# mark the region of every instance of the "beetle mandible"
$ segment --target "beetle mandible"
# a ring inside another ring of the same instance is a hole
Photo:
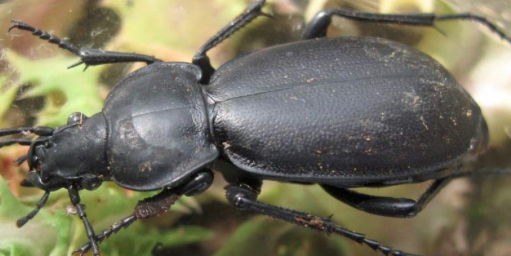
[[[70,199],[83,223],[90,241],[76,251],[81,255],[92,249],[95,256],[100,254],[99,243],[121,228],[126,228],[138,219],[150,218],[166,210],[182,195],[193,196],[205,191],[213,181],[212,167],[216,165],[229,184],[226,194],[228,202],[240,210],[248,210],[327,233],[336,233],[388,255],[408,255],[336,225],[329,219],[275,206],[257,201],[263,180],[320,184],[330,195],[360,210],[378,215],[394,217],[411,217],[420,212],[439,190],[456,177],[464,175],[463,165],[484,151],[488,145],[488,131],[479,107],[471,97],[440,64],[421,52],[399,43],[377,38],[355,37],[326,38],[326,31],[334,16],[365,22],[394,23],[419,26],[432,26],[439,20],[471,20],[483,24],[507,42],[511,41],[502,31],[482,17],[466,14],[437,16],[433,14],[409,15],[389,15],[336,10],[319,12],[306,27],[302,41],[268,48],[233,59],[215,70],[206,55],[208,51],[259,16],[270,16],[262,11],[265,1],[255,1],[236,19],[217,33],[198,50],[191,63],[164,62],[151,56],[76,47],[54,36],[21,21],[13,21],[12,29],[25,30],[77,55],[86,66],[125,62],[144,62],[149,65],[128,75],[109,94],[102,112],[89,117],[79,113],[71,114],[67,124],[56,128],[42,127],[25,127],[0,130],[0,136],[31,133],[41,136],[33,141],[24,139],[3,141],[0,145],[20,144],[30,146],[26,157],[31,172],[23,185],[37,187],[45,191],[35,210],[16,222],[20,227],[35,216],[53,190],[68,189]],[[163,190],[158,194],[140,202],[133,213],[113,228],[96,235],[85,214],[85,208],[80,202],[79,190],[95,190],[104,181],[112,181],[124,188],[141,191]],[[354,187],[379,187],[426,181],[435,180],[417,202],[410,199],[371,196],[348,190]]]

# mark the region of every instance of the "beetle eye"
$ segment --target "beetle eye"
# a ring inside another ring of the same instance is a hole
[[[90,177],[92,178],[85,177],[87,178],[82,178],[81,183],[80,183],[82,188],[89,190],[94,190],[98,188],[102,183],[102,181],[100,178],[96,177]]]
[[[80,125],[84,122],[83,121],[87,119],[88,117],[82,113],[80,112],[74,112],[68,117],[67,124],[74,124],[76,123]]]

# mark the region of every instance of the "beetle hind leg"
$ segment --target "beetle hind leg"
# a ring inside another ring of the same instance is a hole
[[[254,189],[242,184],[235,186],[228,186],[226,196],[230,204],[241,210],[253,211],[271,217],[297,225],[309,228],[329,234],[334,233],[345,237],[361,244],[364,244],[370,247],[374,250],[379,251],[386,255],[412,256],[412,254],[405,253],[380,244],[379,242],[365,238],[365,235],[351,231],[334,224],[330,218],[324,218],[305,213],[264,203],[257,201],[258,189]]]
[[[151,56],[132,53],[115,52],[81,47],[79,48],[64,40],[21,21],[16,20],[12,20],[13,25],[9,28],[9,32],[14,29],[18,29],[31,32],[34,35],[44,40],[47,40],[49,43],[58,45],[59,47],[72,53],[81,58],[79,62],[69,67],[70,68],[83,64],[85,64],[87,68],[89,66],[113,63],[130,62],[146,62],[147,64],[151,64],[155,62],[160,62],[162,61]]]
[[[374,196],[360,193],[344,188],[340,188],[328,185],[321,185],[331,196],[359,210],[367,212],[372,214],[390,217],[403,218],[413,217],[423,210],[426,205],[431,201],[442,188],[452,180],[451,176],[446,178],[439,179],[432,183],[428,189],[422,194],[418,201],[406,198],[398,198]]]

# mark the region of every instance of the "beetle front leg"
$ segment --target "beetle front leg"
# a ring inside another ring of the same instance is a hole
[[[87,218],[85,211],[85,206],[81,204],[80,203],[80,197],[78,191],[78,187],[75,185],[70,185],[68,188],[70,200],[77,210],[79,216],[84,224],[86,232],[91,244],[93,250],[93,254],[96,256],[100,255],[99,247],[98,247],[93,228]]]
[[[71,68],[85,63],[86,67],[91,66],[113,63],[132,62],[146,62],[147,64],[151,64],[155,62],[160,62],[162,61],[151,56],[132,53],[115,52],[111,51],[105,51],[97,49],[85,48],[83,47],[79,48],[71,44],[64,40],[62,40],[55,36],[39,29],[20,21],[12,20],[13,25],[8,29],[10,31],[15,28],[22,30],[29,31],[34,35],[53,44],[57,45],[61,48],[70,52],[81,58],[81,61],[69,67]]]
[[[405,253],[379,244],[379,242],[365,238],[365,235],[354,232],[341,227],[334,224],[330,218],[324,218],[301,212],[285,208],[275,206],[257,201],[257,194],[255,189],[251,189],[243,184],[239,186],[231,186],[227,188],[226,196],[228,201],[239,210],[245,210],[252,211],[301,226],[309,228],[329,234],[334,233],[345,237],[361,244],[365,244],[373,249],[381,252],[386,255],[412,256],[412,254]]]
[[[370,13],[342,10],[334,10],[329,10],[321,11],[315,15],[313,19],[309,23],[306,28],[303,35],[303,39],[308,39],[325,37],[327,29],[331,22],[333,16],[337,16],[348,19],[365,22],[386,23],[390,23],[404,25],[434,27],[437,21],[460,20],[469,20],[477,22],[485,26],[502,39],[511,44],[511,39],[501,30],[494,24],[490,22],[483,17],[478,16],[467,13],[463,14],[443,15],[436,15],[432,13],[406,14],[402,15],[396,14],[388,14]]]
[[[439,179],[432,183],[428,189],[423,193],[417,202],[411,199],[405,198],[398,198],[374,196],[360,193],[344,188],[340,188],[328,185],[321,185],[331,196],[359,210],[373,214],[383,216],[401,218],[406,218],[413,217],[423,210],[426,205],[433,199],[440,190],[452,180],[452,178],[448,177],[447,178]]]

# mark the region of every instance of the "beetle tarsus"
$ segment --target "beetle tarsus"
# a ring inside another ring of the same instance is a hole
[[[146,219],[157,215],[164,212],[168,211],[171,205],[175,203],[180,196],[174,193],[169,190],[165,190],[152,197],[143,200],[136,205],[134,214],[127,217],[123,219],[118,223],[114,224],[108,229],[102,231],[101,234],[97,235],[94,240],[99,243],[100,242],[114,234],[118,233],[121,229],[125,229],[139,219]],[[78,253],[78,252],[82,255],[91,249],[94,243],[90,242],[85,244],[81,248],[74,251],[73,254]]]
[[[137,216],[131,215],[123,219],[118,223],[117,224],[113,224],[110,229],[107,229],[103,231],[99,235],[95,236],[95,240],[99,243],[103,241],[105,239],[118,232],[123,228],[125,229],[137,220]],[[72,252],[72,256],[73,255],[77,253],[81,253],[78,255],[82,256],[92,248],[92,243],[88,242],[78,249]]]
[[[33,35],[37,36],[44,40],[57,45],[61,48],[69,51],[81,58],[81,61],[67,68],[71,68],[85,63],[86,65],[84,72],[88,66],[116,63],[135,62],[145,62],[149,65],[155,62],[161,62],[161,60],[151,56],[139,54],[108,51],[98,50],[100,49],[83,48],[85,47],[79,48],[71,44],[64,40],[62,40],[55,36],[18,20],[12,20],[13,25],[9,28],[9,32],[15,28],[22,30],[33,32]]]
[[[138,219],[144,219],[152,217],[167,211],[171,205],[175,203],[179,197],[178,195],[169,192],[169,190],[165,190],[151,198],[147,198],[142,201],[138,203],[135,209],[135,213],[123,219],[118,223],[114,224],[108,229],[102,231],[101,234],[97,235],[94,240],[99,243],[108,238],[112,235],[118,233],[122,228],[126,229]],[[88,242],[79,249],[75,250],[72,254],[79,253],[80,256],[87,252],[92,248],[93,244],[92,242]]]
[[[435,19],[437,21],[458,20],[468,20],[476,22],[487,27],[490,31],[494,33],[498,36],[503,40],[511,44],[511,38],[509,37],[500,29],[494,24],[488,21],[486,18],[468,13],[464,13],[460,14],[456,14],[448,15],[436,16]]]

